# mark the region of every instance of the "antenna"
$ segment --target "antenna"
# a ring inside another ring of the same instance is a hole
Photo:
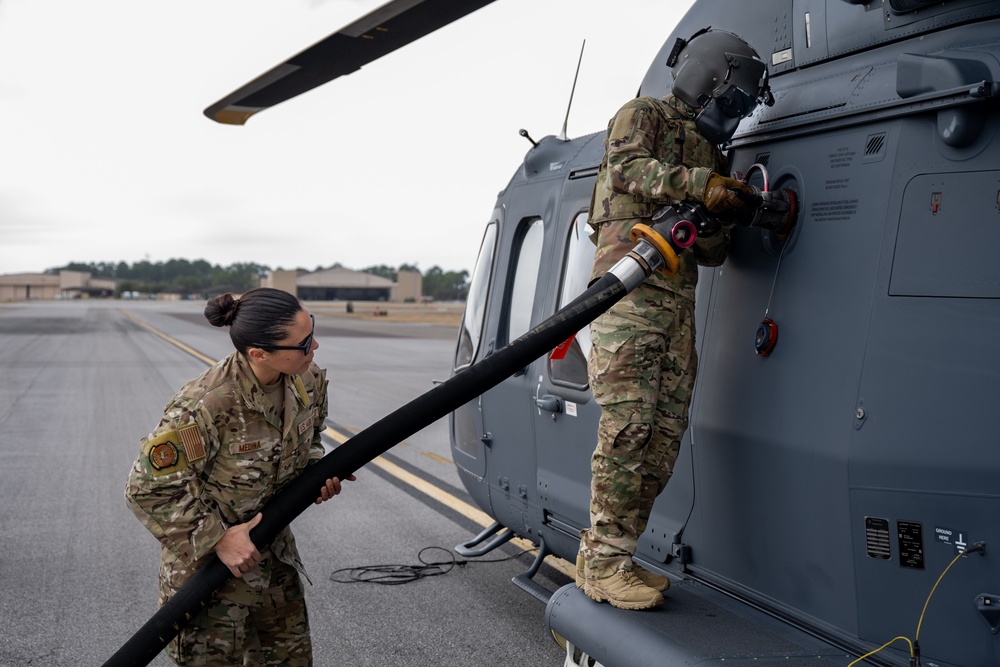
[[[586,40],[584,39],[583,41],[574,79],[568,106],[562,129],[558,139],[564,141],[568,140],[567,132],[568,120],[579,72]]]

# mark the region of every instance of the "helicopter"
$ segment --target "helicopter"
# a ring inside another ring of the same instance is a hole
[[[456,410],[449,417],[454,462],[469,494],[497,523],[455,549],[479,557],[518,535],[539,545],[538,559],[514,582],[546,602],[546,625],[567,649],[566,665],[842,665],[849,664],[975,666],[1000,664],[1000,525],[995,406],[1000,378],[1000,352],[992,337],[1000,326],[1000,277],[992,252],[1000,243],[1000,160],[997,143],[1000,60],[1000,3],[996,0],[760,0],[750,3],[697,0],[664,41],[639,87],[639,95],[661,97],[670,91],[669,54],[675,43],[708,26],[738,34],[764,56],[775,105],[756,109],[725,146],[734,172],[762,189],[790,189],[798,201],[798,222],[789,236],[736,228],[728,260],[721,267],[700,269],[696,316],[699,369],[688,429],[671,480],[657,500],[635,560],[673,581],[664,606],[656,611],[626,612],[592,602],[573,583],[549,592],[532,580],[546,554],[573,561],[589,519],[590,467],[600,413],[587,385],[587,328]],[[534,141],[500,195],[484,230],[455,351],[454,374],[463,374],[563,307],[586,288],[594,251],[586,216],[603,149],[603,130],[578,137],[550,136]],[[254,114],[326,83],[466,15],[492,1],[394,0],[299,54],[204,110],[214,121],[242,124]]]

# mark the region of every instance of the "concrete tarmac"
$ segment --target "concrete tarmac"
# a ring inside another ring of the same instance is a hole
[[[0,499],[0,667],[101,665],[155,612],[159,545],[124,505],[123,490],[141,438],[157,424],[165,404],[184,382],[233,351],[226,330],[211,327],[201,314],[204,302],[106,301],[0,303]],[[387,564],[420,565],[420,561],[462,561],[451,549],[480,531],[484,518],[465,493],[450,457],[447,421],[443,418],[392,449],[378,465],[368,464],[334,501],[309,508],[292,524],[312,585],[306,585],[316,666],[374,667],[396,665],[561,665],[565,656],[544,627],[544,605],[509,582],[528,568],[534,557],[512,543],[487,556],[404,584],[338,583],[348,576],[340,569]],[[342,318],[306,303],[317,314],[317,363],[329,369],[330,419],[342,431],[363,429],[449,377],[457,331],[453,326]],[[552,591],[570,580],[561,571],[545,565],[534,579]],[[151,665],[171,664],[162,654]]]

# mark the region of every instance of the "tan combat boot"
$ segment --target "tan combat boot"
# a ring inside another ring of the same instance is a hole
[[[662,592],[668,590],[670,586],[670,582],[668,578],[653,572],[649,571],[637,564],[634,564],[634,572],[643,584],[657,591]],[[578,554],[576,561],[576,565],[575,582],[577,587],[583,589],[586,583],[585,568],[585,562],[583,556]]]
[[[636,576],[647,586],[661,592],[668,590],[670,586],[670,582],[668,578],[659,574],[646,570],[636,563],[634,566]]]
[[[589,579],[585,581],[584,590],[589,597],[598,602],[608,601],[613,607],[630,610],[649,609],[663,604],[664,600],[660,592],[644,584],[632,570],[620,569],[608,577],[597,579]]]

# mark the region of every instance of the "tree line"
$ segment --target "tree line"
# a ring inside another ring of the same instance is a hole
[[[120,292],[199,294],[204,296],[225,292],[242,292],[257,286],[261,278],[271,271],[270,266],[253,263],[235,263],[225,267],[202,260],[171,259],[165,262],[152,262],[145,260],[130,264],[126,262],[102,262],[84,263],[74,262],[61,267],[47,269],[44,273],[56,275],[62,270],[88,272],[95,278],[116,279]],[[423,279],[423,295],[436,300],[465,300],[468,289],[468,271],[446,271],[436,265],[422,273],[415,264],[403,264],[396,268],[380,265],[367,267],[360,270],[396,281],[398,271],[407,270],[420,272]],[[331,268],[343,268],[340,263],[327,267],[317,266],[315,272]]]

